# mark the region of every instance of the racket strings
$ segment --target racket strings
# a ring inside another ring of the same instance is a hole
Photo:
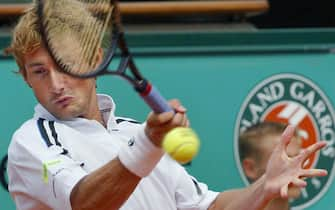
[[[63,3],[67,3],[67,0],[59,0],[55,1],[49,0],[44,1],[43,14],[43,23],[45,30],[46,40],[52,53],[57,61],[62,61],[62,67],[66,67],[71,66],[71,57],[70,52],[72,54],[78,51],[78,47],[73,44],[71,45],[68,43],[75,43],[75,35],[74,31],[80,30],[81,26],[73,24],[77,21],[74,20],[75,16],[73,16],[70,12],[72,5],[70,5],[63,10],[62,11],[59,9]]]
[[[91,1],[87,4],[87,8],[92,12],[94,17],[93,21],[89,21],[90,25],[84,29],[86,29],[83,34],[85,35],[80,41],[80,45],[83,46],[82,55],[83,53],[83,59],[81,59],[78,69],[84,72],[79,72],[80,74],[84,73],[87,68],[91,69],[95,69],[97,57],[96,53],[100,50],[99,49],[103,47],[103,40],[108,27],[110,22],[112,12],[112,8],[109,3],[109,1],[103,0],[98,0],[94,2],[94,6],[91,5]]]
[[[45,0],[43,10],[43,24],[45,32],[45,37],[51,52],[58,65],[65,71],[75,75],[80,75],[90,73],[96,69],[99,59],[99,49],[104,47],[103,42],[106,33],[111,25],[113,8],[109,0]]]

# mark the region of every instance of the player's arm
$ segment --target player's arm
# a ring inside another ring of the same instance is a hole
[[[310,146],[298,155],[294,157],[289,157],[286,152],[286,148],[294,134],[295,127],[289,125],[282,134],[281,141],[276,147],[271,156],[268,162],[265,174],[253,184],[243,189],[224,192],[219,194],[216,200],[212,204],[209,209],[212,210],[222,209],[227,210],[239,210],[243,209],[254,210],[259,210],[264,208],[271,200],[279,197],[284,198],[288,198],[288,186],[290,185],[301,188],[306,187],[307,183],[303,179],[307,177],[323,176],[327,175],[327,171],[319,169],[305,169],[302,167],[309,156],[318,151],[326,145],[326,142],[318,142]]]
[[[144,127],[140,127],[134,138],[135,142],[133,145],[129,146],[125,144],[121,148],[117,157],[95,171],[87,175],[76,184],[72,190],[70,196],[71,206],[73,210],[82,209],[93,209],[97,210],[114,209],[119,209],[133,192],[140,181],[142,177],[148,176],[162,157],[164,153],[162,149],[155,146],[146,136],[144,132]]]
[[[256,210],[265,208],[270,199],[264,190],[263,181],[264,183],[263,177],[262,177],[250,186],[246,188],[242,189],[237,189],[225,191],[220,193],[214,201],[209,208],[209,210],[242,210],[240,209]]]
[[[80,209],[119,209],[122,205],[128,198],[134,190],[141,179],[141,178],[131,172],[122,164],[118,158],[116,158],[97,170],[83,178],[79,183],[75,185],[74,189],[72,190],[70,199],[73,210]]]
[[[177,100],[171,100],[170,105],[176,110],[177,114],[172,113],[167,113],[157,114],[151,113],[148,117],[147,123],[144,130],[140,130],[139,134],[141,143],[136,141],[136,145],[145,143],[143,147],[146,151],[139,151],[121,150],[119,157],[111,161],[102,167],[90,174],[86,176],[76,184],[71,193],[70,199],[73,210],[80,209],[93,209],[97,210],[114,209],[119,209],[122,205],[129,197],[135,189],[142,177],[147,176],[155,166],[164,153],[160,146],[160,142],[165,133],[169,131],[172,128],[178,126],[187,126],[189,122],[185,114],[185,110]],[[139,154],[136,156],[133,154]]]

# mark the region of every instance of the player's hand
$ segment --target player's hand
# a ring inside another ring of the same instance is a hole
[[[167,132],[176,127],[188,127],[189,125],[189,121],[186,115],[186,111],[187,111],[181,104],[178,100],[174,99],[174,100],[169,101],[169,105],[171,106],[174,111],[161,113],[156,113],[152,112],[148,114],[145,130],[145,132],[148,137],[155,145],[160,147],[163,138]]]
[[[265,183],[264,188],[267,195],[271,199],[276,197],[287,198],[288,196],[288,187],[292,185],[292,186],[301,188],[305,187],[308,183],[303,179],[310,177],[323,176],[327,176],[327,171],[320,169],[304,169],[303,166],[306,160],[313,154],[323,148],[327,144],[324,141],[318,142],[312,145],[305,149],[299,154],[297,156],[291,157],[288,156],[286,150],[287,146],[294,135],[295,127],[290,124],[285,130],[282,135],[280,143],[276,147],[271,156],[268,162],[265,174]]]

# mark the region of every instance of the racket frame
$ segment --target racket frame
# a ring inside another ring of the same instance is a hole
[[[77,78],[90,78],[105,75],[115,75],[124,79],[130,83],[143,99],[151,108],[155,113],[174,111],[168,104],[166,100],[155,87],[142,76],[136,65],[128,48],[121,22],[121,15],[117,0],[110,0],[110,4],[113,4],[112,19],[111,43],[106,53],[107,55],[99,66],[94,70],[88,73],[82,74],[77,74],[64,70],[66,69],[51,49],[47,35],[43,12],[44,8],[44,0],[37,0],[37,6],[38,26],[41,37],[45,47],[52,58],[58,67],[60,71]],[[118,66],[116,70],[110,70],[109,66],[116,54],[118,47],[121,51],[121,58]],[[127,69],[130,69],[131,75],[127,74]]]

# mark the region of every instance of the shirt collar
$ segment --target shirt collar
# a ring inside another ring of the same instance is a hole
[[[110,96],[103,94],[97,94],[98,98],[98,103],[99,109],[102,114],[104,121],[107,123],[108,127],[112,127],[112,126],[116,125],[115,114],[115,104],[113,100]],[[40,104],[36,104],[35,109],[34,118],[42,118],[51,121],[74,122],[73,121],[83,120],[81,119],[83,118],[75,118],[70,120],[64,121],[58,119],[54,116],[45,108]]]

